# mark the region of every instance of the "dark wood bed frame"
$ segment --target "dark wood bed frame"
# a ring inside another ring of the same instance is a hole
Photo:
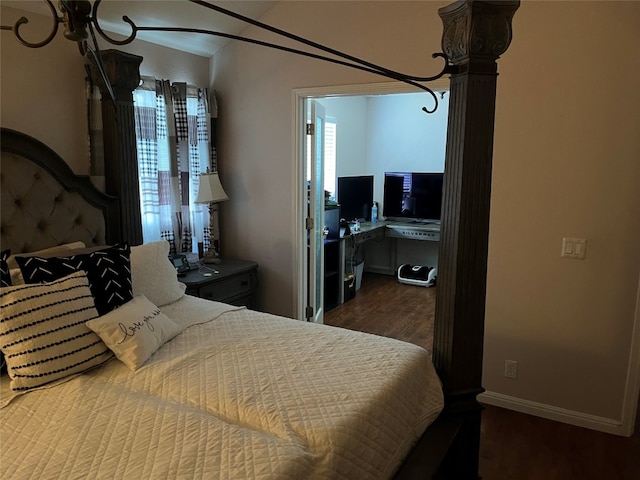
[[[88,176],[76,175],[65,160],[49,147],[38,140],[22,133],[9,129],[1,128],[0,149],[3,153],[7,152],[29,160],[40,167],[57,181],[67,192],[73,192],[79,194],[84,201],[98,210],[104,219],[104,238],[96,238],[95,241],[108,244],[118,243],[119,239],[117,235],[120,215],[118,199],[102,192],[95,187]],[[0,235],[3,249],[8,248],[14,253],[21,253],[21,246],[13,244],[4,234],[13,227],[11,223],[5,221],[4,216],[5,208],[4,204],[2,210],[3,214],[0,226]],[[45,248],[53,245],[39,245],[38,248]],[[83,240],[90,246],[92,239]]]
[[[434,363],[442,381],[445,395],[445,410],[421,438],[396,475],[395,479],[478,479],[481,410],[477,395],[483,392],[482,373],[486,278],[497,67],[496,61],[508,48],[512,37],[511,21],[520,1],[482,1],[464,0],[440,9],[439,14],[443,22],[442,48],[456,71],[451,77],[449,116],[445,168],[445,194],[442,219],[433,357]],[[115,103],[103,92],[103,115],[106,167],[105,177],[107,194],[118,199],[117,215],[108,209],[106,217],[109,243],[125,239],[132,245],[142,244],[138,191],[127,187],[138,184],[132,90],[138,86],[141,57],[109,49],[101,54],[116,98]],[[65,163],[51,150],[32,138],[2,128],[1,150],[18,151],[47,168],[72,190],[90,190],[89,197],[97,196],[87,180],[77,180]]]

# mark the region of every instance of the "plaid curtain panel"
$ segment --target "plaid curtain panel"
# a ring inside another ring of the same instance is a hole
[[[199,158],[198,163],[199,173],[205,173],[208,171],[216,171],[215,155],[212,152],[212,142],[210,122],[209,93],[208,89],[204,88],[197,88],[190,97],[196,101],[196,129],[197,133],[196,140],[196,150]],[[202,231],[202,235],[203,251],[207,251],[212,247],[213,239],[211,231],[209,205],[197,204],[200,209],[195,217],[197,231]],[[196,196],[199,188],[199,178],[193,190]],[[196,179],[193,175],[192,181]]]
[[[199,95],[201,90],[184,84],[144,77],[142,85],[134,92],[134,103],[143,231],[144,242],[165,239],[170,243],[170,253],[197,251],[198,242],[204,244],[206,250],[210,243],[208,206],[194,203],[199,185],[199,174],[206,171],[210,163],[208,128],[200,126],[200,118],[209,118],[207,105],[200,105]]]
[[[202,115],[204,116],[203,122],[209,121],[206,127],[206,132],[209,136],[208,149],[212,173],[218,171],[217,154],[217,122],[218,110],[216,94],[215,90],[210,92],[202,88],[200,100],[203,105]],[[208,244],[207,248],[213,248],[220,253],[219,240],[219,204],[215,204],[211,206],[213,210],[210,216],[209,230],[208,234],[212,244]]]

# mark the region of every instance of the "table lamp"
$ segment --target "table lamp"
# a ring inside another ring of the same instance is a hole
[[[220,258],[215,246],[214,229],[214,211],[213,204],[229,199],[221,184],[217,172],[208,172],[199,175],[199,191],[195,203],[208,203],[209,207],[211,238],[210,246],[208,250],[203,253],[202,262],[206,264],[216,264],[221,262]]]

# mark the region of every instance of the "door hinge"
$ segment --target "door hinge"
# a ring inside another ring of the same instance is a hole
[[[314,310],[313,307],[309,306],[307,306],[305,312],[306,319],[308,319],[312,318],[314,314]]]
[[[314,227],[314,220],[312,217],[308,217],[307,219],[306,217],[305,225],[307,230],[312,230]]]
[[[313,123],[310,123],[306,124],[306,134],[309,135],[314,135],[315,133],[315,127]]]

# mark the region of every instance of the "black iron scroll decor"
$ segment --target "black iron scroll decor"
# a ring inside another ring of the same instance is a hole
[[[20,28],[29,21],[26,17],[22,17],[12,26],[0,26],[1,30],[11,30],[22,45],[32,48],[40,48],[51,42],[56,35],[60,24],[64,24],[64,37],[78,43],[82,55],[91,57],[97,66],[103,79],[113,98],[103,67],[95,34],[95,31],[107,42],[113,45],[125,45],[134,41],[138,32],[150,31],[159,32],[178,32],[211,35],[227,38],[275,49],[324,61],[375,74],[411,85],[430,94],[435,104],[431,109],[423,107],[423,112],[432,113],[437,110],[438,102],[436,94],[422,83],[437,80],[447,74],[456,73],[457,67],[450,63],[445,53],[433,53],[432,58],[443,58],[445,65],[437,75],[425,77],[404,74],[372,63],[247,17],[203,0],[187,0],[193,3],[212,10],[224,15],[229,16],[331,55],[329,56],[222,32],[184,27],[138,26],[126,15],[121,18],[131,27],[131,34],[123,40],[112,39],[100,26],[98,16],[99,7],[102,0],[96,0],[93,5],[88,1],[60,0],[59,5],[60,15],[50,0],[45,0],[52,12],[53,22],[52,30],[43,41],[35,43],[27,42],[20,33]]]

